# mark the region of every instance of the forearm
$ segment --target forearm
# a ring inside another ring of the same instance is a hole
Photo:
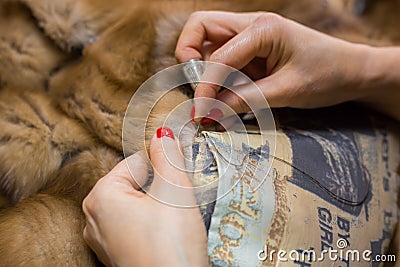
[[[361,70],[362,81],[360,84],[361,89],[367,92],[364,96],[359,99],[359,102],[363,103],[377,110],[398,120],[400,120],[400,73],[399,69],[400,61],[400,47],[388,47],[382,48],[368,47],[364,47],[365,51],[365,58],[364,65]]]

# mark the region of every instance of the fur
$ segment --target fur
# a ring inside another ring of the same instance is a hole
[[[31,16],[28,8],[22,4],[14,3],[5,3],[0,5],[0,88],[5,87],[11,87],[15,89],[26,90],[30,89],[37,90],[44,90],[47,86],[47,82],[51,71],[68,57],[61,50],[57,48],[53,42],[43,34]]]

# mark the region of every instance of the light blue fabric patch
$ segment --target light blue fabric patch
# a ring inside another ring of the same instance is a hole
[[[208,239],[208,246],[211,266],[259,266],[260,262],[257,256],[258,251],[263,249],[275,206],[275,196],[273,184],[274,172],[269,172],[270,160],[268,143],[255,149],[245,144],[237,144],[233,146],[212,135],[206,135],[206,141],[217,162],[219,179],[218,190],[218,198],[216,202],[214,212],[212,216]],[[243,148],[237,150],[238,146]]]

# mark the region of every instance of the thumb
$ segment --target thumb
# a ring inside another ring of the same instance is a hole
[[[107,174],[102,178],[107,180],[113,182],[132,188],[132,187],[136,190],[140,190],[146,183],[148,179],[148,166],[146,160],[146,156],[145,151],[140,151],[128,157],[124,160],[120,162]]]
[[[167,127],[162,127],[157,130],[150,144],[150,157],[154,170],[154,179],[150,189],[149,194],[158,200],[162,202],[176,206],[194,206],[196,203],[194,198],[194,194],[191,182],[185,171],[184,157],[175,138],[172,130]]]

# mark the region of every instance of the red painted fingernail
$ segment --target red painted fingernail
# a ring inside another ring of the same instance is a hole
[[[201,121],[201,125],[204,126],[206,126],[214,124],[216,121],[212,119],[208,118],[203,118]]]
[[[195,106],[193,106],[191,112],[191,118],[192,122],[194,122],[195,110]]]
[[[213,124],[217,121],[223,118],[223,114],[221,110],[217,108],[214,108],[202,119],[201,124],[203,126],[205,126]]]
[[[156,134],[157,138],[167,137],[172,139],[176,139],[174,138],[174,134],[173,132],[170,128],[166,127],[161,127],[157,129]]]

